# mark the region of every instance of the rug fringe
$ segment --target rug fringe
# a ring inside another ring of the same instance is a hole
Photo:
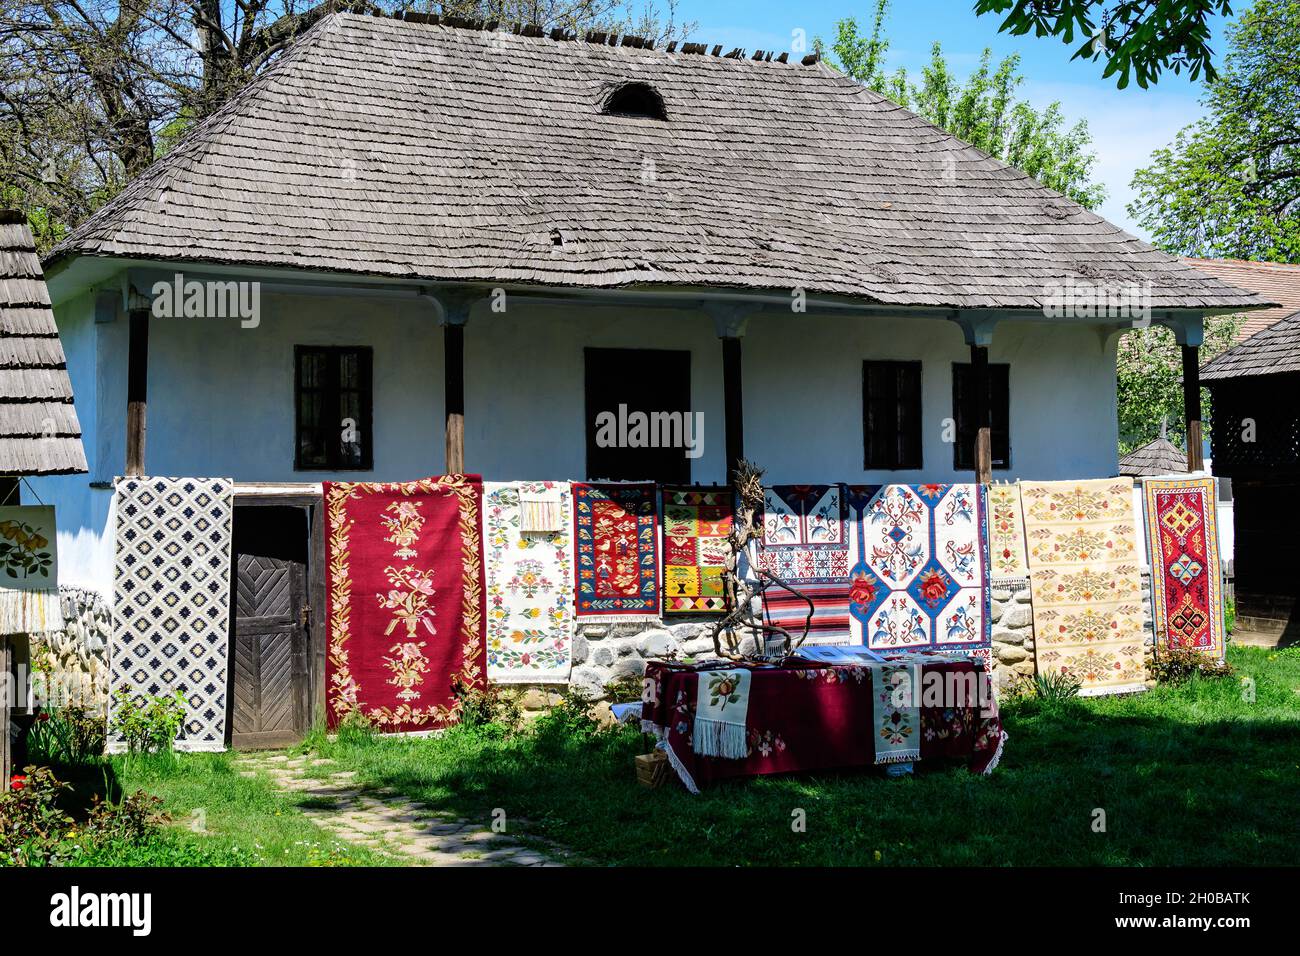
[[[1078,693],[1078,697],[1090,697],[1139,693],[1149,690],[1144,682],[1135,684],[1106,687],[1083,688]]]
[[[745,727],[741,724],[696,716],[694,720],[693,739],[693,750],[697,755],[716,757],[727,759],[743,759],[748,756]]]
[[[917,761],[921,760],[919,748],[900,751],[892,751],[883,755],[879,755],[875,758],[874,765],[881,765]]]
[[[44,634],[63,630],[65,626],[61,608],[61,603],[57,589],[45,590],[23,590],[0,587],[0,635],[33,634]]]
[[[991,774],[997,767],[1003,754],[1005,744],[1008,739],[1008,735],[1006,730],[1000,731],[998,743],[995,752],[993,756],[982,772],[984,776]]]
[[[666,738],[660,740],[656,746],[665,752],[672,767],[688,791],[693,794],[698,795],[700,791],[688,770],[675,753]]]
[[[659,614],[628,614],[578,615],[574,622],[579,625],[588,624],[661,624],[662,620]]]

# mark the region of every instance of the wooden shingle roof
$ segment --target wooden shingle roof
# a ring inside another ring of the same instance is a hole
[[[1231,259],[1201,259],[1185,257],[1181,261],[1200,271],[1245,290],[1253,292],[1279,305],[1271,308],[1253,311],[1246,315],[1235,340],[1241,342],[1300,309],[1300,264],[1289,264]]]
[[[0,209],[0,474],[9,476],[83,473],[88,471],[65,360],[33,238],[22,213]]]
[[[1119,475],[1136,477],[1185,473],[1187,469],[1187,459],[1185,453],[1165,438],[1161,437],[1138,448],[1122,458],[1119,463]]]
[[[888,305],[1039,310],[1051,285],[1072,280],[1150,283],[1152,309],[1225,309],[1258,307],[1266,301],[1185,266],[1042,185],[817,62],[715,55],[695,43],[674,51],[424,22],[336,13],[313,28],[273,66],[56,248],[51,260],[77,254],[288,267],[410,279],[598,288],[672,286],[807,291]],[[602,112],[612,92],[629,81],[649,84],[662,100],[667,120]]]
[[[70,475],[86,471],[86,452],[82,449],[81,429],[73,403],[73,388],[59,337],[34,242],[22,213],[0,209],[0,475]]]
[[[1300,312],[1295,312],[1220,354],[1200,369],[1200,380],[1204,382],[1251,376],[1269,375],[1300,372]],[[1290,396],[1285,400],[1295,402],[1295,396]]]

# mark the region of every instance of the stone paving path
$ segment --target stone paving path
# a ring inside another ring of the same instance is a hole
[[[509,865],[520,866],[563,866],[567,853],[557,846],[546,852],[524,846],[482,824],[443,814],[389,790],[365,789],[353,784],[354,771],[327,772],[332,761],[275,752],[251,752],[236,757],[235,766],[244,777],[266,776],[278,790],[313,798],[299,810],[336,837],[386,855],[407,865],[428,866],[452,865],[461,866]],[[310,767],[313,777],[304,774]]]

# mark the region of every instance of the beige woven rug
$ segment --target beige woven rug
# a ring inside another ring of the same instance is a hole
[[[1069,672],[1082,681],[1081,697],[1140,691],[1145,689],[1143,612],[1131,478],[1020,483],[1026,534],[1038,673]]]

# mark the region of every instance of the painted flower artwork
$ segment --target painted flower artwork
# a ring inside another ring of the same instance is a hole
[[[48,551],[49,541],[28,523],[10,519],[0,522],[0,535],[4,540],[0,542],[0,563],[9,579],[36,575],[48,578],[54,556]]]

